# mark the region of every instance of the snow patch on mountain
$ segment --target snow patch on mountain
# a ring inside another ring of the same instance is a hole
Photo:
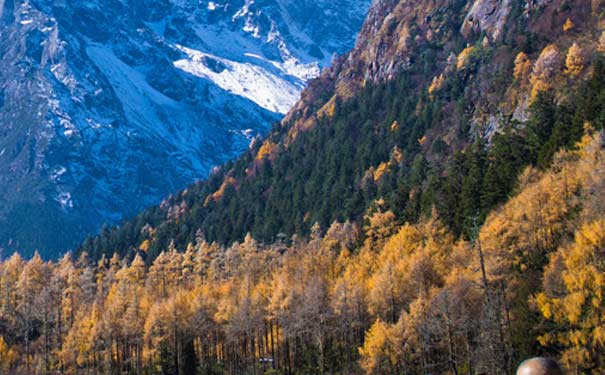
[[[301,88],[290,82],[273,74],[259,66],[248,63],[241,63],[225,59],[206,53],[178,45],[175,47],[185,53],[188,58],[175,61],[173,66],[198,77],[209,79],[223,89],[236,95],[249,99],[261,107],[270,111],[284,114],[295,104],[299,97]]]
[[[112,50],[106,47],[92,45],[86,48],[86,53],[103,73],[110,81],[114,90],[124,106],[125,111],[129,120],[136,122],[149,127],[149,131],[154,132],[158,130],[155,125],[162,122],[157,116],[155,108],[160,108],[165,106],[172,107],[178,107],[177,103],[159,92],[150,86],[142,75],[134,69],[116,57]],[[162,137],[169,137],[169,134],[163,134]]]

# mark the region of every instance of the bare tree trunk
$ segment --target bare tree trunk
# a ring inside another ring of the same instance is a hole
[[[273,323],[271,319],[269,322],[270,338],[271,342],[270,347],[271,355],[273,360],[272,365],[274,369],[275,369],[278,364],[277,361],[278,360],[275,355],[275,344],[273,332]]]
[[[449,314],[449,300],[445,297],[445,309],[446,327],[447,331],[448,351],[448,359],[449,363],[454,375],[458,375],[457,367],[454,356],[454,350],[452,329],[451,322]]]
[[[484,294],[488,318],[488,325],[495,326],[497,333],[497,348],[495,348],[490,337],[490,342],[493,354],[497,357],[495,359],[499,362],[497,366],[499,370],[508,371],[508,353],[505,342],[503,328],[501,322],[499,311],[499,305],[498,301],[493,299],[487,277],[484,254],[481,245],[480,239],[477,230],[476,245],[479,256]],[[491,370],[495,373],[501,373],[494,368]]]
[[[289,341],[286,337],[285,342],[285,346],[287,370],[287,374],[292,374],[292,369],[290,355],[290,350]]]
[[[173,355],[175,370],[175,375],[179,375],[179,355],[178,334],[178,330],[176,324],[175,324],[173,328],[174,340],[174,351]]]

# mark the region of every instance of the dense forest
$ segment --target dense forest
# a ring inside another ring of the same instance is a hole
[[[528,167],[521,175],[518,194],[488,216],[484,225],[468,240],[458,239],[443,223],[436,211],[416,224],[399,224],[383,200],[375,201],[361,225],[333,222],[325,233],[315,224],[308,239],[297,238],[264,246],[250,236],[227,248],[206,241],[202,234],[181,253],[170,245],[147,268],[143,251],[130,260],[116,255],[93,265],[84,253],[76,261],[68,254],[57,262],[45,262],[36,256],[26,261],[15,255],[0,264],[0,371],[4,374],[18,373],[111,374],[425,374],[510,374],[521,359],[540,353],[557,356],[571,373],[602,374],[605,370],[604,294],[605,197],[605,134],[589,129],[575,150],[556,153],[550,170]]]
[[[511,374],[522,359],[540,354],[556,357],[571,374],[601,374],[605,372],[605,299],[605,132],[605,6],[596,1],[409,1],[375,1],[356,48],[313,82],[287,117],[263,140],[255,140],[240,158],[217,169],[210,177],[119,226],[88,239],[76,252],[54,261],[13,256],[0,262],[0,373],[15,374],[333,374]]]

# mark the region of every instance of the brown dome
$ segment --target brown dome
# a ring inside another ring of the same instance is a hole
[[[515,375],[564,375],[561,369],[555,360],[548,358],[541,357],[537,357],[526,360],[522,362],[517,371]]]

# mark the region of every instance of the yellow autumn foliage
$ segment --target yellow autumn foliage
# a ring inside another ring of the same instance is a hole
[[[571,30],[576,26],[570,18],[567,18],[567,19],[563,26],[563,31],[566,32],[570,31]]]
[[[250,235],[229,246],[207,243],[202,233],[182,250],[171,243],[147,266],[142,256],[102,259],[92,265],[85,256],[74,262],[68,254],[57,262],[44,262],[38,255],[27,261],[16,255],[0,263],[0,313],[6,326],[18,330],[33,323],[40,327],[40,337],[33,339],[27,355],[24,340],[0,336],[0,372],[19,374],[47,366],[55,373],[62,365],[66,374],[101,373],[113,368],[115,373],[159,373],[178,362],[198,366],[241,366],[241,373],[261,373],[273,363],[279,372],[288,372],[288,361],[304,351],[303,365],[293,364],[293,371],[309,365],[318,373],[331,373],[343,363],[364,374],[437,373],[506,373],[507,364],[500,354],[514,355],[511,343],[537,344],[562,349],[555,354],[571,373],[602,374],[605,370],[605,261],[605,153],[603,133],[595,133],[587,126],[587,134],[574,150],[557,153],[551,170],[538,171],[530,168],[521,176],[516,195],[490,214],[473,240],[456,239],[440,219],[436,209],[414,223],[401,223],[383,199],[376,200],[363,219],[363,234],[356,224],[333,222],[328,229],[314,224],[307,238],[294,237],[271,244],[261,244]],[[540,325],[523,325],[531,307],[548,322]],[[538,343],[526,332],[538,329]],[[61,339],[62,348],[52,348]]]
[[[9,347],[4,338],[5,337],[0,336],[0,373],[4,374],[9,372],[11,368],[17,359],[17,353],[10,347]]]
[[[374,323],[367,332],[365,338],[363,346],[359,348],[360,360],[361,366],[367,374],[384,374],[393,372],[395,353],[391,335],[392,329],[389,325],[378,319]]]
[[[207,197],[204,204],[206,207],[210,202],[214,201],[217,201],[222,197],[229,186],[231,186],[235,185],[236,181],[234,177],[228,176],[223,182],[217,191]]]
[[[377,166],[373,173],[373,178],[375,182],[380,180],[387,172],[389,167],[389,163],[387,162],[383,162]]]
[[[532,67],[531,61],[527,55],[523,52],[519,52],[515,59],[514,64],[514,72],[513,70],[514,79],[518,81],[522,86],[528,82],[530,74]]]
[[[256,160],[262,160],[266,158],[270,158],[272,156],[276,149],[276,145],[270,141],[265,141],[260,148],[256,156]]]
[[[585,60],[584,53],[577,43],[573,43],[569,49],[566,58],[565,66],[566,68],[565,72],[571,76],[575,76],[581,73],[585,66]]]
[[[556,336],[545,338],[547,342],[565,346],[563,357],[568,366],[579,366],[583,368],[591,368],[595,365],[591,359],[594,353],[603,353],[605,349],[605,328],[602,323],[605,318],[605,301],[603,293],[605,289],[605,264],[603,260],[605,256],[605,219],[601,218],[592,222],[585,224],[576,232],[574,241],[571,245],[558,249],[564,260],[564,269],[561,276],[565,286],[564,294],[550,296],[540,292],[536,299],[537,304],[544,317],[557,323],[566,328]],[[590,372],[594,374],[603,373],[605,369],[598,366]]]
[[[148,239],[146,239],[139,245],[139,249],[145,252],[147,252],[149,250],[150,242]]]
[[[457,57],[456,64],[457,69],[460,70],[466,67],[467,63],[469,62],[469,58],[472,53],[474,50],[474,46],[469,46],[462,50]]]
[[[435,93],[440,90],[443,86],[445,79],[443,74],[438,75],[440,76],[435,76],[432,81],[428,88],[428,92],[430,99],[434,98]]]

